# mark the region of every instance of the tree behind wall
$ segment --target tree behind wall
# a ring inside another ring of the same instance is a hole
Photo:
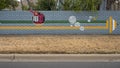
[[[0,10],[7,8],[14,10],[17,10],[15,9],[18,5],[18,2],[15,0],[0,0]]]
[[[37,4],[35,9],[38,10],[55,10],[55,0],[38,0]]]
[[[31,0],[27,0],[28,6],[28,10],[32,9],[34,4],[31,2],[29,1]]]
[[[10,4],[9,7],[11,7],[12,8],[12,10],[16,10],[16,7],[18,6],[18,2],[16,0],[9,0],[10,1]],[[8,0],[7,0],[8,1]]]
[[[0,10],[4,9],[5,8],[9,6],[5,3],[7,3],[6,0],[0,0]]]
[[[64,0],[64,2],[60,1],[63,6],[64,11],[65,10],[69,10],[80,11],[94,11],[99,10],[100,4],[101,4],[101,0]]]
[[[59,0],[59,2],[61,5],[57,7],[63,7],[60,9],[65,10],[69,10],[72,11],[70,10],[79,11],[94,11],[99,10],[100,6],[102,0]],[[57,1],[58,0],[38,0],[36,8],[38,10],[58,10],[56,9],[57,5],[56,7]]]

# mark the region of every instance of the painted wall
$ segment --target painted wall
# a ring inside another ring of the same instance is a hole
[[[113,18],[117,20],[118,24],[120,24],[120,12],[118,11],[107,11],[91,12],[85,12],[87,11],[81,12],[65,11],[42,11],[41,10],[42,14],[43,12],[46,18],[46,20],[68,20],[69,16],[72,16],[73,15],[77,17],[77,19],[82,20],[88,20],[89,16],[95,16],[99,19],[97,20],[104,20],[108,19],[109,16],[113,16]],[[22,31],[18,30],[12,30],[14,31],[10,30],[0,30],[0,34],[109,34],[109,30],[85,30],[84,32],[79,30],[75,30],[69,31],[70,30],[66,31],[66,30],[61,31],[55,30],[57,31],[50,31],[48,30],[49,31],[44,30],[46,31],[42,30],[44,31],[38,30],[33,30],[29,31],[31,30],[25,31],[27,30],[20,30]],[[0,11],[0,20],[31,20],[32,18],[32,13],[28,11]],[[112,32],[114,33],[111,34],[120,34],[120,25],[118,25],[116,30]],[[86,24],[80,24],[83,26]],[[96,24],[91,24],[94,25],[98,25]],[[69,27],[69,24],[65,24],[68,25]],[[0,24],[3,25],[5,24]],[[64,23],[63,25],[65,25]]]
[[[96,16],[98,20],[106,20],[109,16],[113,16],[113,18],[114,18],[118,21],[120,22],[120,12],[118,11],[106,11],[92,12],[85,12],[87,11],[81,12],[67,11],[40,11],[45,15],[47,21],[48,20],[68,20],[69,17],[73,15],[77,17],[77,19],[82,20],[86,20],[90,17],[88,16]],[[32,13],[28,11],[0,11],[0,20],[31,20],[32,18]]]

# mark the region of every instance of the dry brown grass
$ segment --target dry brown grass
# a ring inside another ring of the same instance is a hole
[[[112,54],[113,53],[120,53],[120,35],[20,35],[22,36],[18,35],[14,36],[15,35],[1,35],[0,38],[0,53],[41,53],[39,54],[44,53],[65,53],[70,54],[68,53],[76,54],[81,53],[79,54],[93,53],[97,53],[101,54],[108,53]]]

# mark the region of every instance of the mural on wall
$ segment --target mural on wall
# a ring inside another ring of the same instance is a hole
[[[120,34],[120,29],[119,25],[120,19],[119,17],[120,13],[118,10],[120,10],[120,0],[92,0],[92,3],[91,1],[77,0],[51,0],[47,1],[43,0],[18,0],[19,7],[21,11],[0,11],[0,34],[12,34],[9,30],[13,31],[13,34],[20,33],[16,30],[24,30],[24,32],[20,32],[23,34],[27,31],[25,30],[33,30],[31,31],[27,32],[32,34],[32,33],[36,34],[36,33],[40,34],[45,32],[46,33],[51,33],[55,34],[51,31],[56,31],[57,34],[61,33],[61,34],[66,32],[67,34],[71,33],[69,34]],[[34,12],[30,13],[29,11],[30,9],[35,10]],[[41,2],[43,7],[41,7],[40,8]],[[107,10],[113,10],[111,11],[105,11]],[[36,9],[34,9],[35,7],[36,4]],[[47,8],[46,10],[46,6],[48,6]],[[37,32],[34,31],[37,30]],[[31,3],[34,2],[33,4]],[[26,6],[27,8],[24,7]],[[35,11],[38,10],[37,12]],[[42,30],[44,31],[41,31]],[[45,31],[46,30],[48,31]],[[60,32],[61,31],[63,32]]]
[[[96,29],[101,30],[108,30],[110,35],[111,33],[112,35],[112,33],[117,27],[117,21],[116,20],[111,17],[113,16],[108,17],[110,18],[106,20],[105,26],[82,26],[79,24],[81,23],[76,21],[76,17],[74,16],[70,16],[69,20],[71,28],[72,27],[76,27],[80,28],[81,31],[88,30],[92,30]],[[88,22],[90,22],[95,19],[93,18],[95,17],[90,16],[89,17]],[[86,23],[88,24],[90,23]]]
[[[103,22],[101,20],[97,20],[97,17],[93,16],[88,16],[88,20],[84,20],[84,21],[77,19],[76,16],[71,16],[67,19],[69,20],[51,20],[51,22],[47,20],[41,23],[45,17],[44,17],[42,13],[42,16],[40,15],[33,14],[33,18],[36,18],[34,19],[33,19],[33,23],[25,24],[25,26],[23,22],[23,25],[22,25],[18,23],[17,24],[11,23],[11,25],[9,24],[4,23],[4,21],[1,21],[0,27],[0,31],[1,29],[2,31],[5,30],[48,30],[48,32],[52,30],[53,31],[55,30],[60,31],[62,30],[67,32],[67,30],[69,30],[72,32],[70,33],[77,34],[71,31],[75,31],[79,34],[83,34],[81,33],[85,34],[89,34],[91,33],[87,32],[89,33],[83,33],[89,31],[92,32],[91,35],[93,32],[93,34],[97,34],[98,33],[94,33],[94,31],[90,31],[92,30],[96,30],[97,32],[101,31],[107,31],[109,32],[105,34],[113,34],[113,31],[115,31],[117,27],[117,23],[118,24],[116,20],[111,16]],[[0,33],[4,33],[5,32],[1,32],[1,30]],[[104,32],[103,33],[99,33],[100,34],[104,34]],[[40,32],[39,34],[41,34],[41,31]],[[85,24],[87,25],[82,25]],[[68,32],[67,34],[69,34]],[[32,21],[32,18],[31,19]],[[15,25],[12,25],[13,24]]]

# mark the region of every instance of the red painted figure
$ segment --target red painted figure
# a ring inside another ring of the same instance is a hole
[[[29,11],[32,12],[34,16],[33,15],[32,19],[35,24],[43,24],[45,20],[45,16],[41,13],[37,11],[31,11],[33,10]]]

